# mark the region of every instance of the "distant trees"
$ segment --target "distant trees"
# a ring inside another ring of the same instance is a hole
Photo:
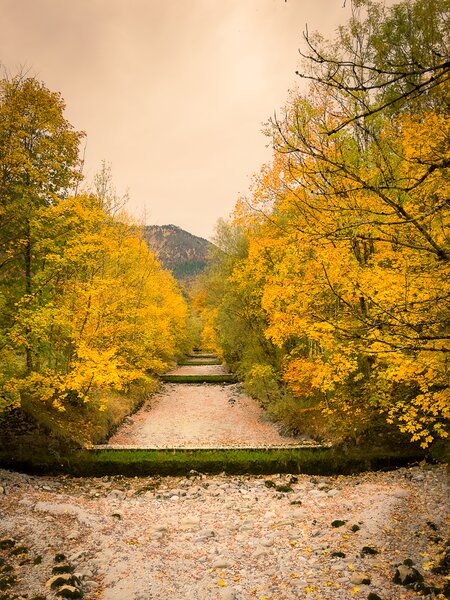
[[[352,18],[347,26],[340,29],[334,44],[307,34],[300,77],[311,81],[307,93],[293,92],[282,114],[268,122],[266,129],[275,150],[273,163],[262,168],[250,199],[237,205],[233,227],[239,227],[248,240],[248,256],[234,262],[220,305],[253,300],[254,310],[263,312],[251,322],[282,355],[267,353],[261,370],[286,383],[300,406],[319,405],[325,413],[363,417],[379,411],[425,447],[437,437],[446,437],[450,410],[448,355],[450,349],[449,224],[449,130],[448,110],[449,74],[448,1],[405,1],[387,9],[370,0],[354,0]],[[256,361],[246,369],[247,378],[260,367]],[[218,319],[219,336],[224,335]]]
[[[96,180],[96,193],[73,195],[80,177],[79,144],[83,134],[75,131],[63,116],[64,104],[61,98],[35,79],[18,77],[0,82],[0,406],[19,405],[22,401],[43,402],[63,412],[68,402],[76,406],[92,400],[104,408],[108,389],[125,389],[131,381],[164,369],[183,345],[186,305],[171,275],[160,268],[153,254],[148,250],[140,230],[119,210],[118,201],[111,188],[110,174],[105,166]]]

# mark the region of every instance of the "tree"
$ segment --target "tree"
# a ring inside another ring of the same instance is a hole
[[[45,209],[54,206],[66,196],[79,177],[78,147],[83,134],[75,131],[64,117],[64,103],[59,94],[49,91],[43,84],[32,78],[23,78],[19,76],[10,80],[4,79],[0,81],[0,266],[0,296],[7,325],[13,323],[15,302],[35,299],[40,292],[34,284],[34,280],[42,265],[39,249],[41,241],[38,236],[52,235],[44,226]],[[32,339],[28,339],[25,348],[26,368],[29,373],[34,369]]]
[[[141,229],[124,213],[119,214],[109,169],[104,166],[97,180],[97,194],[70,195],[79,179],[78,147],[82,134],[74,132],[63,116],[64,105],[59,95],[48,91],[44,85],[32,79],[17,79],[1,81],[0,110],[0,182],[1,200],[0,259],[0,307],[2,311],[0,323],[0,409],[10,405],[37,405],[37,411],[65,411],[68,404],[80,411],[87,401],[104,410],[109,389],[126,390],[131,382],[162,371],[182,351],[185,335],[186,304],[172,276],[162,269],[144,241]]]
[[[386,9],[371,0],[354,0],[352,21],[340,30],[335,44],[306,34],[307,51],[302,52],[304,64],[301,76],[311,82],[307,93],[293,92],[283,112],[266,125],[275,153],[273,163],[263,168],[246,206],[240,202],[235,215],[238,223],[247,227],[249,238],[248,259],[236,264],[229,281],[257,281],[260,305],[266,317],[265,335],[281,352],[282,376],[296,396],[318,400],[326,412],[336,411],[351,416],[379,411],[426,447],[435,437],[446,436],[450,407],[448,385],[449,319],[450,310],[449,266],[450,248],[446,230],[449,224],[448,181],[449,154],[448,99],[448,2],[407,1]]]

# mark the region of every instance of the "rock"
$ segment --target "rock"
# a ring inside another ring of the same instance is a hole
[[[74,586],[68,585],[64,585],[57,591],[56,595],[63,598],[76,599],[82,598],[83,594],[82,590]]]
[[[53,488],[47,485],[43,485],[42,488],[42,490],[49,492],[52,492],[53,490]]]
[[[423,581],[423,577],[420,572],[416,569],[410,566],[404,564],[398,566],[394,575],[393,583],[400,585],[406,586]]]
[[[15,575],[11,573],[7,573],[3,572],[0,576],[0,591],[4,591],[13,586],[16,582],[16,577]]]
[[[4,495],[5,493],[5,489],[1,484],[0,486],[0,495]]]
[[[195,516],[188,516],[186,517],[180,521],[180,526],[184,528],[188,528],[198,526],[200,523],[200,518]]]
[[[93,580],[86,580],[84,583],[84,585],[88,588],[93,589],[93,590],[98,588],[99,586],[98,582],[97,582]]]
[[[319,490],[315,490],[315,489],[308,492],[309,496],[313,498],[323,498],[327,496],[326,492]]]
[[[65,562],[67,559],[66,555],[62,553],[57,553],[54,557],[54,562],[59,563]]]
[[[124,491],[123,490],[113,489],[108,495],[109,498],[114,499],[123,499],[126,495]]]
[[[288,493],[293,491],[293,489],[291,486],[282,484],[283,485],[276,485],[275,488],[276,491],[282,493]]]
[[[405,490],[397,490],[392,492],[392,497],[393,495],[396,499],[397,498],[401,499],[409,497],[409,492]]]
[[[379,553],[379,550],[369,546],[364,546],[361,551],[361,556],[370,555],[375,555]]]
[[[220,557],[215,560],[211,566],[211,568],[216,569],[226,569],[231,568],[232,565],[230,561],[224,557]]]
[[[204,541],[211,538],[214,538],[216,534],[213,530],[207,529],[205,530],[201,530],[195,541]]]
[[[80,579],[73,574],[67,573],[56,575],[52,577],[52,578],[48,580],[46,585],[51,589],[56,589],[66,585],[75,587],[80,585]]]
[[[332,521],[331,526],[335,528],[341,527],[341,526],[345,525],[347,521],[343,520],[335,519],[337,520]]]
[[[57,565],[52,568],[52,574],[55,575],[70,573],[73,573],[74,569],[75,568],[71,565],[67,563],[62,563]]]
[[[351,578],[351,583],[355,585],[370,585],[371,581],[370,577],[366,574],[353,574]]]
[[[225,588],[221,590],[221,600],[237,600],[237,596],[235,591],[231,588]]]

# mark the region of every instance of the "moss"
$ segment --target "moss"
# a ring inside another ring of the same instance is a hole
[[[186,475],[192,470],[204,473],[256,474],[293,473],[325,475],[348,474],[371,470],[396,468],[415,462],[420,458],[406,449],[402,452],[381,453],[352,451],[343,456],[336,448],[318,448],[296,449],[287,449],[203,450],[89,450],[75,452],[58,458],[44,454],[24,456],[12,458],[10,454],[0,455],[0,465],[33,473],[61,474],[62,472],[77,476],[98,476],[113,475],[136,476],[163,475]]]

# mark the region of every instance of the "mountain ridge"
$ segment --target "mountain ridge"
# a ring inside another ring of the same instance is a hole
[[[158,259],[163,267],[171,271],[176,279],[181,280],[185,280],[193,278],[202,272],[207,267],[209,251],[213,245],[206,239],[195,235],[174,224],[169,224],[165,225],[148,225],[144,227],[144,237],[149,248],[154,251]]]

